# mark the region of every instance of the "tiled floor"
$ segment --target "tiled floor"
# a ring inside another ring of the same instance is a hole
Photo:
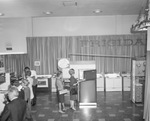
[[[141,103],[135,104],[131,102],[130,97],[130,92],[105,92],[107,93],[102,92],[98,92],[97,95],[97,101],[98,105],[97,108],[83,109],[79,109],[79,107],[77,105],[76,108],[78,110],[74,111],[70,109],[69,110],[69,105],[66,105],[67,110],[66,113],[62,114],[61,115],[58,111],[58,106],[56,97],[56,93],[50,93],[45,92],[41,93],[38,93],[37,101],[37,105],[33,107],[32,108],[32,114],[34,121],[144,121],[143,118],[143,104]]]

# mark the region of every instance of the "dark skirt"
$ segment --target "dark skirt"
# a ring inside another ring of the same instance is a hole
[[[73,101],[77,100],[77,95],[74,95],[70,94],[70,100],[75,100]]]
[[[74,86],[70,88],[70,100],[77,100],[78,87],[75,87]],[[74,89],[75,89],[75,90]],[[73,91],[74,90],[74,91]]]

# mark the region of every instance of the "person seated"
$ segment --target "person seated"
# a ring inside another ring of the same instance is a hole
[[[0,121],[23,121],[25,119],[26,113],[27,104],[26,101],[20,98],[18,98],[19,93],[17,87],[13,86],[11,86],[8,90],[8,97],[10,101],[9,103],[5,105],[3,112],[1,114]]]

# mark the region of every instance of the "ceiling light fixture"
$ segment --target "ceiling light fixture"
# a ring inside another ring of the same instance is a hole
[[[0,16],[4,16],[4,13],[0,13]]]
[[[99,9],[95,9],[93,12],[93,13],[98,14],[98,13],[102,13],[103,12]]]
[[[50,11],[45,11],[47,12],[42,12],[46,15],[50,15],[54,13]]]
[[[149,5],[147,0],[147,6],[143,9],[141,9],[141,10],[138,17],[136,21],[131,27],[131,33],[145,31],[147,31],[147,28],[150,27],[150,23],[149,12],[149,8],[148,4]]]

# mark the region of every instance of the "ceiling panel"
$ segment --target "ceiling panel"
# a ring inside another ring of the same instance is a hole
[[[39,17],[48,16],[52,17],[63,16],[93,16],[112,15],[130,15],[139,14],[140,10],[146,6],[147,0],[0,0],[0,13],[4,13],[4,16],[0,16],[0,18],[15,17]],[[94,11],[96,9],[100,9],[101,12],[97,14],[93,13],[93,9]],[[47,15],[43,14],[44,12],[48,12],[47,11],[51,12],[53,14]],[[69,5],[64,5],[64,3],[66,3]],[[75,5],[71,3],[76,3]]]

